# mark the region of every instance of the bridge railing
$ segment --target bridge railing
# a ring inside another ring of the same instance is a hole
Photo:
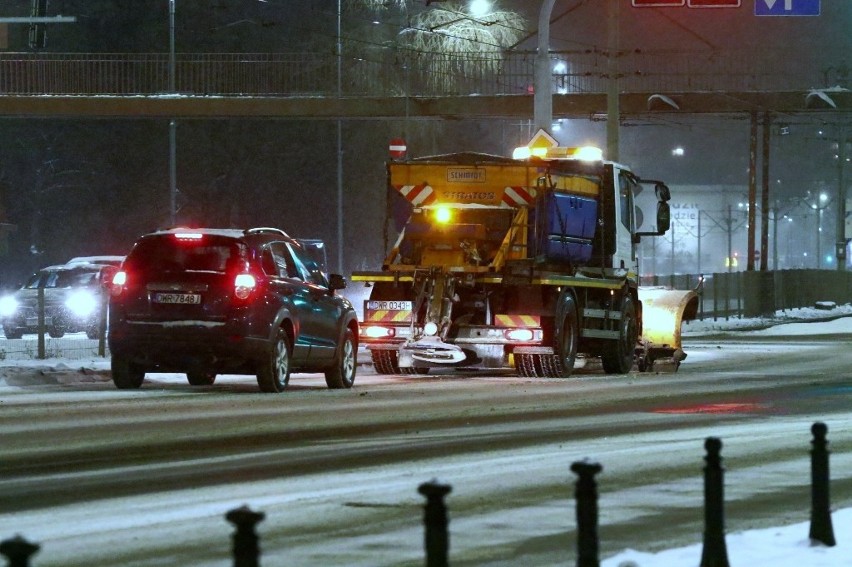
[[[177,53],[174,61],[176,94],[236,96],[337,96],[392,96],[415,95],[421,96],[527,94],[533,93],[535,53],[522,51],[496,55],[465,54],[447,55],[393,52],[376,54],[348,54],[339,61],[333,53]],[[156,95],[169,93],[170,60],[167,53],[0,53],[0,95]],[[779,55],[776,63],[762,64],[740,54],[698,53],[653,53],[631,52],[619,56],[620,91],[625,92],[745,91],[800,90],[822,85],[827,79],[816,67],[809,67]],[[554,93],[606,93],[609,75],[607,54],[593,52],[552,52],[553,89]]]

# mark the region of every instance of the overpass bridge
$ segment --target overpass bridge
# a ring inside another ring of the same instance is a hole
[[[533,114],[534,52],[512,52],[497,58],[464,56],[371,60],[365,57],[338,58],[334,54],[274,53],[175,54],[174,60],[166,53],[0,53],[0,117],[170,118],[395,119],[531,118]],[[848,77],[833,67],[822,68],[777,53],[767,65],[740,54],[630,52],[619,55],[620,114],[633,117],[665,113],[845,113],[852,110],[852,92],[842,87]],[[553,116],[559,118],[606,116],[607,54],[593,52],[552,52]]]

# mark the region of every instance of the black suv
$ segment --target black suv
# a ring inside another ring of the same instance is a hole
[[[211,385],[218,374],[255,374],[262,392],[281,392],[287,386],[291,372],[324,372],[328,388],[350,388],[355,380],[358,328],[357,315],[349,301],[334,291],[347,287],[345,279],[336,273],[329,276],[300,243],[281,230],[272,228],[230,229],[166,229],[142,236],[133,247],[111,284],[108,337],[113,380],[119,389],[139,388],[146,372],[185,372],[191,385]]]

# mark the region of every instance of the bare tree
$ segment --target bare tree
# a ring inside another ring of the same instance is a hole
[[[526,20],[516,12],[495,8],[483,15],[473,15],[467,3],[451,2],[436,3],[424,8],[421,3],[410,0],[349,0],[350,4],[359,4],[375,10],[386,10],[393,6],[403,11],[405,23],[398,35],[396,43],[402,57],[409,69],[422,79],[426,86],[441,91],[450,91],[464,84],[501,71],[505,51],[526,35]]]

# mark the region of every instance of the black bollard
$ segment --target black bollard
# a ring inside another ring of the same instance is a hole
[[[577,567],[599,567],[598,512],[598,496],[595,475],[602,471],[602,466],[597,463],[592,463],[585,461],[576,461],[571,466],[571,471],[578,475],[575,491],[578,546]]]
[[[255,525],[265,518],[265,514],[261,512],[254,512],[245,505],[226,513],[226,520],[236,526],[236,532],[232,535],[234,567],[259,567],[260,561],[259,539],[255,531]]]
[[[811,455],[812,498],[811,519],[809,538],[814,541],[818,541],[827,546],[832,546],[836,545],[832,524],[830,509],[829,474],[829,452],[827,448],[828,442],[826,438],[828,429],[825,423],[817,422],[812,425],[811,431],[813,435]]]
[[[8,559],[7,567],[29,567],[29,558],[39,550],[40,546],[27,541],[18,534],[14,538],[0,542],[0,553]]]
[[[421,484],[417,491],[427,499],[424,509],[424,515],[425,533],[424,540],[426,555],[426,567],[445,567],[449,566],[448,559],[449,540],[448,531],[448,517],[444,497],[452,490],[451,486],[439,484],[433,481]]]
[[[706,464],[704,471],[705,519],[705,526],[702,557],[700,567],[729,567],[726,546],[724,528],[724,497],[723,474],[724,470],[721,464],[722,459],[720,454],[722,443],[718,438],[708,437],[705,441],[705,447],[707,454],[705,458]]]

